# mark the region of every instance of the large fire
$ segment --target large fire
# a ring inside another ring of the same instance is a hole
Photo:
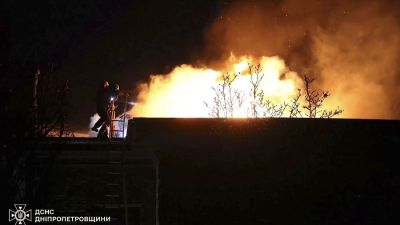
[[[206,48],[200,57],[195,58],[196,64],[184,64],[175,68],[168,74],[151,75],[148,83],[138,84],[137,105],[130,111],[131,117],[209,117],[210,110],[205,106],[204,101],[212,105],[215,94],[211,88],[221,83],[221,75],[227,73],[240,74],[233,84],[234,88],[244,91],[245,97],[249,99],[251,89],[247,64],[260,65],[265,75],[260,85],[266,98],[277,104],[290,101],[297,93],[298,88],[303,90],[301,101],[304,105],[304,85],[302,77],[306,75],[316,79],[311,88],[320,91],[328,91],[332,94],[323,104],[323,109],[332,110],[339,106],[346,111],[337,117],[372,119],[400,119],[400,68],[398,64],[400,60],[400,14],[398,1],[373,0],[358,1],[340,0],[287,0],[275,1],[250,0],[235,2],[225,9],[205,31]],[[245,116],[239,112],[234,117]]]
[[[205,33],[206,46],[203,56],[196,60],[203,61],[201,65],[182,65],[175,68],[169,74],[151,75],[149,83],[143,83],[138,86],[139,92],[136,105],[130,113],[135,117],[208,117],[210,110],[202,103],[205,101],[211,104],[215,95],[211,87],[216,87],[221,81],[221,73],[241,73],[233,84],[235,88],[243,90],[248,99],[251,88],[248,75],[248,63],[255,65],[259,63],[265,75],[260,85],[267,98],[277,105],[289,101],[296,95],[298,87],[304,91],[303,74],[316,79],[311,88],[320,91],[328,91],[332,94],[323,104],[324,109],[335,109],[339,106],[346,111],[338,117],[376,119],[400,119],[400,80],[398,63],[400,59],[400,32],[399,19],[395,1],[377,1],[373,0],[361,1],[329,0],[325,1],[311,0],[300,1],[294,0],[283,0],[277,3],[255,0],[235,2],[222,11]]]
[[[210,110],[203,104],[203,101],[211,102],[215,95],[211,87],[217,87],[221,82],[222,71],[216,71],[209,69],[199,68],[195,68],[189,65],[183,65],[176,67],[169,75],[151,75],[149,84],[139,84],[140,93],[138,97],[138,103],[133,109],[131,113],[136,117],[209,117]],[[231,86],[235,89],[242,91],[250,102],[250,94],[251,86],[250,82],[249,65],[259,64],[264,75],[259,87],[265,93],[267,98],[277,103],[289,102],[297,93],[297,89],[304,84],[297,74],[286,67],[284,61],[278,57],[262,57],[256,60],[251,57],[244,56],[237,58],[232,53],[225,66],[226,70],[233,69],[232,74],[238,74],[238,76]],[[246,114],[236,111],[235,117],[242,117]],[[286,79],[279,79],[284,75]]]

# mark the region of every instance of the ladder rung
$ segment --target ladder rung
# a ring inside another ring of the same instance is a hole
[[[113,186],[119,186],[120,184],[113,183],[109,183],[106,185]]]
[[[118,161],[112,161],[107,163],[111,164],[120,164],[120,162]]]
[[[118,172],[109,172],[106,174],[113,175],[120,175],[120,173]]]
[[[120,208],[117,206],[103,206],[106,208]]]

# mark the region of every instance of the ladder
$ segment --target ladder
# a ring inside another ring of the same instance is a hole
[[[107,167],[106,178],[104,186],[103,207],[105,209],[114,209],[118,211],[121,207],[121,202],[123,201],[124,214],[125,218],[125,224],[129,225],[128,216],[127,200],[126,191],[126,176],[124,164],[125,164],[125,152],[129,146],[128,144],[124,142],[125,128],[126,113],[127,101],[128,94],[125,94],[125,104],[124,113],[121,119],[115,119],[115,108],[114,102],[111,103],[109,113],[110,118],[109,135],[109,143],[107,147],[107,154],[106,161]],[[116,142],[121,142],[123,145],[119,151],[112,148],[112,143]],[[123,121],[122,129],[115,129],[115,123],[120,122]],[[118,138],[116,134],[118,132],[122,132],[122,138]]]
[[[109,137],[110,141],[112,138],[117,138],[117,133],[120,132],[122,133],[122,138],[124,138],[125,134],[125,123],[126,117],[127,99],[129,96],[126,92],[125,95],[125,100],[124,113],[122,117],[118,119],[115,118],[115,111],[116,107],[115,106],[114,101],[111,102],[109,112],[110,123],[109,130],[108,135],[109,133]],[[122,129],[116,129],[115,123],[123,122]]]

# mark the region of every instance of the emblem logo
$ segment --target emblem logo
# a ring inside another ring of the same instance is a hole
[[[32,210],[23,211],[25,210],[26,204],[14,204],[16,211],[9,210],[9,222],[16,220],[16,221],[15,225],[25,225],[25,223],[24,221],[26,220],[31,222],[32,220]]]

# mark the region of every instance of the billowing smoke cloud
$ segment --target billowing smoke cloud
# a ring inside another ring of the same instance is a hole
[[[205,33],[206,47],[201,57],[196,59],[195,66],[185,65],[175,68],[170,74],[151,76],[151,83],[139,85],[138,105],[133,108],[132,115],[144,117],[206,117],[208,111],[201,101],[212,101],[213,94],[209,88],[217,85],[219,72],[238,72],[236,68],[242,61],[232,61],[232,52],[237,58],[254,59],[253,63],[265,62],[263,66],[268,73],[261,87],[270,99],[281,101],[291,99],[299,87],[304,89],[301,80],[304,74],[316,79],[311,88],[321,91],[328,91],[332,94],[323,105],[327,109],[344,108],[345,112],[339,117],[381,119],[400,119],[400,81],[398,61],[399,61],[400,29],[397,8],[394,2],[373,0],[360,1],[334,0],[307,0],[301,1],[293,0],[271,1],[254,0],[234,2],[219,15]],[[248,82],[240,77],[236,83],[245,88],[243,82]],[[278,98],[278,93],[285,98]]]
[[[346,110],[342,117],[359,118],[400,119],[400,82],[398,61],[399,57],[400,29],[396,7],[391,2],[387,1],[304,0],[305,1],[287,0],[276,3],[261,0],[235,2],[230,7],[223,11],[207,31],[205,39],[209,42],[202,61],[213,68],[220,68],[222,62],[227,60],[231,51],[238,55],[251,55],[255,57],[268,56],[278,56],[284,59],[289,69],[296,72],[301,76],[305,74],[316,79],[313,87],[323,90],[329,90],[332,95],[326,102],[325,107],[334,109],[338,105]]]

